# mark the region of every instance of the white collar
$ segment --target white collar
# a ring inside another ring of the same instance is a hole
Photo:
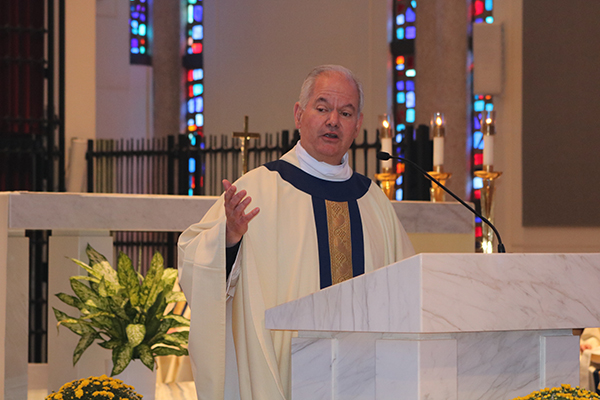
[[[319,161],[312,157],[302,146],[300,141],[298,141],[294,149],[301,169],[305,172],[313,176],[324,180],[333,181],[346,181],[352,176],[353,172],[348,163],[348,152],[343,156],[341,165],[333,165]]]

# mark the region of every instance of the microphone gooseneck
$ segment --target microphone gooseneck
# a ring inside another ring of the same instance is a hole
[[[393,156],[386,152],[381,152],[381,151],[377,153],[377,158],[384,161],[393,158],[410,164],[416,168],[433,182],[434,182],[455,199],[483,221],[492,229],[498,239],[498,253],[505,253],[505,248],[502,242],[500,235],[498,231],[495,227],[490,221],[461,199],[451,191],[443,185],[426,171],[414,162],[408,159],[401,157],[397,156]]]

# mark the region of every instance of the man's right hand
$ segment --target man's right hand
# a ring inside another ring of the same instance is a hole
[[[239,242],[247,231],[249,222],[260,212],[258,206],[248,213],[245,213],[245,210],[251,201],[251,197],[246,196],[246,191],[242,190],[236,193],[237,188],[225,179],[222,182],[225,190],[224,201],[225,212],[227,220],[226,225],[226,246],[231,247]]]

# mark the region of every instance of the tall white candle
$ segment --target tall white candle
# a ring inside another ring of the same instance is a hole
[[[381,141],[381,148],[382,152],[386,152],[390,154],[391,155],[393,155],[392,148],[392,138],[387,137],[389,138],[382,138]],[[393,164],[392,161],[394,160],[391,159],[387,160],[381,161],[381,167],[384,168],[392,168]]]
[[[484,141],[483,158],[483,165],[488,166],[493,166],[494,160],[494,136],[492,135],[484,135],[483,137]]]
[[[434,136],[433,139],[433,165],[436,166],[442,166],[444,162],[444,137],[442,136]]]

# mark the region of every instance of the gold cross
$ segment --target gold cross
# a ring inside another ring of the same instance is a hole
[[[249,119],[247,115],[244,118],[244,132],[233,132],[233,136],[241,139],[242,166],[242,174],[248,173],[248,159],[247,154],[249,139],[256,139],[260,138],[260,133],[248,133],[248,121]]]

